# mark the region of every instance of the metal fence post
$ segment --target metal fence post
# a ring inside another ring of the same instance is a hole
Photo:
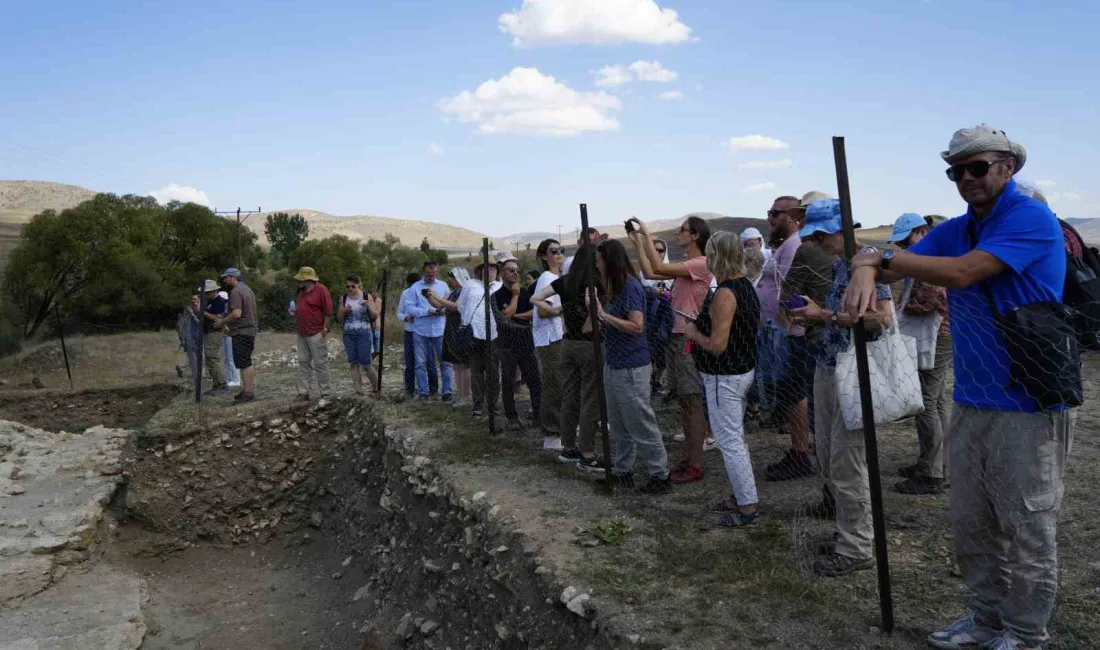
[[[382,390],[383,382],[383,361],[385,345],[386,317],[386,311],[388,290],[390,279],[390,270],[384,270],[381,281],[381,304],[379,346],[376,372],[378,380],[377,385],[376,394],[380,395]]]
[[[881,485],[874,412],[867,353],[867,335],[864,323],[861,319],[854,324],[853,330],[863,421],[866,459],[868,471],[877,566],[882,627],[885,632],[890,633],[894,630],[894,617]],[[845,254],[849,260],[857,253],[856,247],[844,137],[832,138],[844,234]]]
[[[484,259],[482,273],[482,279],[484,294],[483,300],[485,324],[485,366],[487,375],[482,380],[485,393],[482,397],[488,420],[488,430],[490,435],[495,435],[496,431],[495,414],[495,402],[489,402],[489,379],[494,371],[499,373],[499,368],[494,368],[493,361],[494,342],[492,338],[491,319],[491,301],[489,277],[490,253],[489,239],[484,237],[483,242]]]
[[[605,487],[608,492],[614,492],[614,484],[611,469],[611,455],[606,396],[604,381],[604,355],[598,318],[596,280],[598,273],[596,266],[596,255],[592,254],[590,265],[580,271],[585,274],[585,284],[588,297],[589,317],[593,334],[593,347],[596,370],[598,401],[600,409],[600,422],[605,475]],[[582,246],[597,245],[589,239],[589,224],[586,204],[582,203],[580,207]]]
[[[195,399],[196,403],[201,402],[202,390],[202,383],[204,359],[205,350],[204,349],[205,312],[207,307],[206,294],[205,290],[206,278],[201,278],[198,290],[199,298],[199,313],[198,315],[199,325],[197,333],[197,351],[196,355],[197,361],[196,365],[197,371],[195,374]]]

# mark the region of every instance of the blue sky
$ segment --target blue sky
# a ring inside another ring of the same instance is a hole
[[[959,0],[817,1],[661,0],[422,0],[305,3],[240,1],[232,2],[47,2],[10,4],[0,28],[0,178],[63,181],[105,191],[145,193],[175,185],[196,189],[215,207],[312,208],[335,214],[372,214],[456,224],[496,235],[575,224],[578,202],[587,202],[595,224],[629,217],[672,218],[694,210],[761,217],[776,195],[836,190],[830,135],[846,135],[856,218],[866,225],[888,222],[903,212],[958,214],[962,206],[938,156],[956,128],[986,121],[1028,147],[1029,160],[1020,177],[1042,185],[1060,216],[1100,217],[1100,192],[1085,171],[1097,169],[1100,135],[1097,126],[1100,15],[1092,2]]]

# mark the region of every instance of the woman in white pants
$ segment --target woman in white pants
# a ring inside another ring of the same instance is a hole
[[[695,322],[689,322],[685,333],[693,348],[693,357],[703,379],[712,431],[723,458],[734,495],[710,506],[709,511],[722,515],[715,526],[731,530],[758,526],[758,499],[751,459],[745,437],[744,419],[748,392],[753,383],[756,360],[756,338],[760,317],[759,301],[752,282],[743,275],[743,249],[739,238],[731,232],[718,232],[709,239],[705,250],[708,269],[718,281],[717,289],[708,295]]]

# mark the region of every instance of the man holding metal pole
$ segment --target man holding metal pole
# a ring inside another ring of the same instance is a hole
[[[875,280],[892,281],[907,277],[947,288],[955,362],[955,406],[950,427],[951,519],[958,565],[972,593],[969,612],[927,639],[932,646],[947,649],[981,647],[996,650],[1034,650],[1045,640],[1058,584],[1057,519],[1063,493],[1063,471],[1073,437],[1073,407],[1080,404],[1080,379],[1076,338],[1059,321],[1066,271],[1063,233],[1056,218],[1045,205],[1019,192],[1013,177],[1026,162],[1026,150],[1000,130],[984,124],[956,131],[942,157],[948,164],[947,174],[968,206],[966,213],[937,226],[908,251],[866,253],[852,259],[853,275],[845,298],[846,310],[857,318],[872,311]]]

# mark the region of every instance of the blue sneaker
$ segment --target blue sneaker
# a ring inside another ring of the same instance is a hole
[[[934,632],[927,637],[928,644],[942,650],[960,650],[970,648],[984,648],[1003,635],[1003,630],[991,627],[980,620],[975,613],[971,612],[961,617],[955,621],[945,630]]]

